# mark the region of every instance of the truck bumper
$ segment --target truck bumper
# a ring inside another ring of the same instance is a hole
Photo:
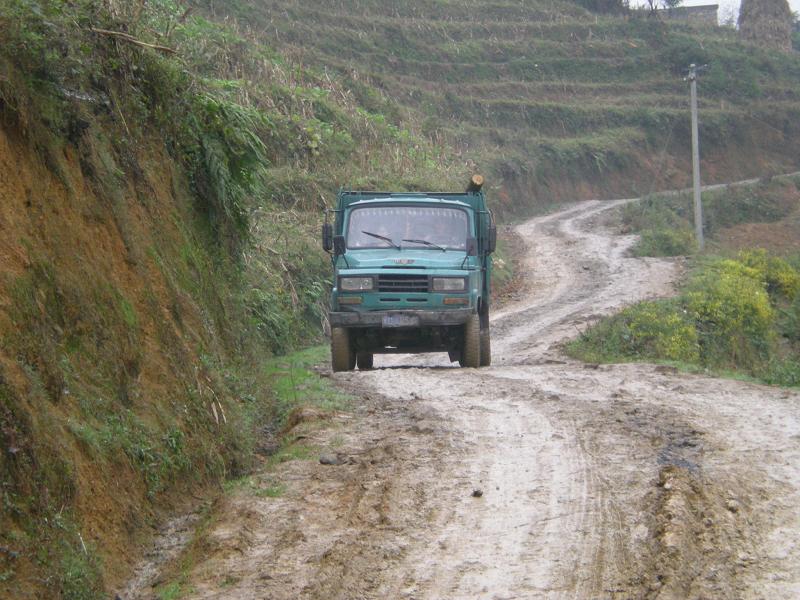
[[[437,311],[421,310],[397,310],[358,312],[330,312],[329,317],[331,326],[338,327],[366,327],[391,328],[461,325],[467,322],[474,311],[472,308],[462,308]]]

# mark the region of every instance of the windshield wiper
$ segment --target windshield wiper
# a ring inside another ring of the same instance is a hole
[[[391,238],[378,234],[362,230],[362,233],[375,238],[388,242],[392,246],[400,250],[402,249],[400,245],[396,244]]]
[[[421,244],[431,247],[434,247],[443,251],[445,251],[448,249],[446,247],[436,244],[426,240],[412,239],[404,239],[401,241],[405,242]]]

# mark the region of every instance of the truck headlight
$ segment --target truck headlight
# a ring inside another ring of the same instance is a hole
[[[466,278],[457,278],[453,277],[449,278],[441,277],[434,277],[432,280],[432,287],[433,291],[442,292],[455,292],[464,291],[466,288]]]
[[[365,291],[372,290],[374,286],[374,281],[372,277],[342,277],[340,280],[340,289],[343,291]]]

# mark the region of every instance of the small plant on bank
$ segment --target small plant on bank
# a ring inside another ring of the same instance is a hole
[[[694,233],[691,229],[686,228],[670,229],[647,229],[641,232],[639,241],[635,247],[634,254],[638,256],[666,257],[671,256],[687,256],[695,253],[698,248]]]

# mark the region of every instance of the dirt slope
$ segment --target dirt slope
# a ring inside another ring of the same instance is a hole
[[[437,357],[382,357],[374,371],[337,374],[335,379],[362,397],[356,414],[336,417],[333,428],[303,430],[310,442],[332,447],[344,463],[335,467],[297,460],[253,479],[256,492],[243,490],[224,500],[211,520],[202,557],[185,577],[189,598],[795,598],[800,596],[800,492],[800,423],[797,416],[799,393],[750,384],[682,374],[649,365],[591,366],[569,361],[560,354],[557,346],[597,315],[645,297],[669,294],[682,269],[679,261],[626,258],[633,237],[614,237],[603,222],[605,212],[624,201],[583,203],[521,225],[519,231],[529,244],[530,286],[523,298],[494,316],[495,366],[479,370],[457,370]],[[256,493],[276,477],[288,487],[280,499]]]

